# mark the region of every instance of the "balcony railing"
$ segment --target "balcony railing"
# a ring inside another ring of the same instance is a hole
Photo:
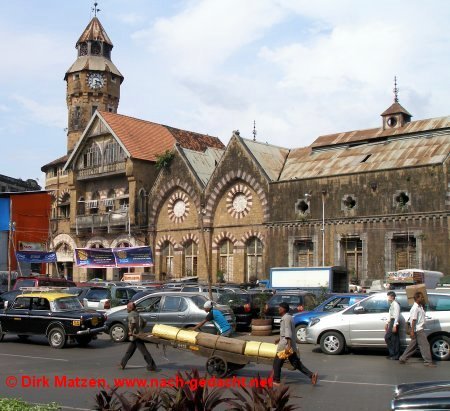
[[[126,166],[126,161],[121,162],[99,165],[94,167],[82,168],[78,169],[77,172],[78,179],[86,179],[96,177],[100,177],[100,176],[125,172]]]
[[[120,227],[124,227],[129,231],[129,215],[128,210],[123,210],[119,211],[113,211],[103,214],[96,214],[88,215],[76,216],[76,233],[79,234],[79,231],[89,229],[93,232],[97,228],[107,228],[108,234],[114,228]]]

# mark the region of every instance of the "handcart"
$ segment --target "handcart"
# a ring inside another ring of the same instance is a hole
[[[208,374],[215,377],[222,378],[244,367],[251,362],[259,364],[273,365],[273,359],[259,356],[254,356],[239,354],[189,343],[166,339],[145,333],[141,333],[137,337],[146,342],[160,345],[167,347],[189,351],[195,354],[207,358],[205,366]],[[293,369],[286,361],[283,365],[288,368]]]

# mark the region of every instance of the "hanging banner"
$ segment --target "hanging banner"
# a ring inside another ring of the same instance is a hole
[[[127,267],[148,267],[153,266],[152,252],[150,247],[130,247],[126,248],[120,248],[112,249],[116,257],[116,263],[118,268]]]
[[[9,197],[7,198],[0,198],[0,231],[8,231],[9,229],[10,217],[10,199]]]
[[[88,268],[103,268],[112,267],[116,268],[131,267],[148,267],[153,266],[153,260],[151,248],[147,246],[148,247],[135,247],[117,248],[113,249],[109,248],[97,248],[93,249],[83,248],[79,248],[75,249],[75,260],[77,266]]]
[[[16,258],[18,262],[29,263],[52,263],[57,261],[55,252],[35,251],[16,251]]]
[[[74,251],[76,265],[81,267],[90,268],[116,267],[116,263],[114,255],[111,248],[95,248],[91,249],[85,248],[76,248]]]

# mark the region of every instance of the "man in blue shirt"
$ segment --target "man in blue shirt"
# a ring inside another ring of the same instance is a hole
[[[213,301],[207,301],[204,305],[204,309],[207,313],[205,320],[196,325],[192,330],[196,330],[200,328],[209,321],[212,321],[217,331],[217,334],[224,336],[230,336],[233,330],[231,326],[226,319],[221,311],[213,308]]]

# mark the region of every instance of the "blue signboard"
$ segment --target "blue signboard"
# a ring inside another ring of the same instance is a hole
[[[9,231],[10,213],[10,199],[9,197],[7,198],[0,198],[0,231]]]
[[[16,251],[16,257],[18,262],[31,263],[52,263],[57,261],[55,252],[32,251]]]
[[[75,255],[76,265],[82,267],[91,268],[112,267],[116,267],[116,263],[114,253],[113,255],[112,249],[108,248],[101,249],[97,248],[90,249],[86,248],[75,248]]]
[[[153,266],[153,261],[151,249],[150,247],[132,247],[128,248],[120,248],[112,249],[116,257],[116,261],[117,267],[138,267]]]
[[[88,268],[98,268],[113,267],[117,268],[128,267],[146,267],[153,266],[153,260],[151,248],[147,246],[142,247],[116,248],[115,249],[107,248],[98,249],[100,248],[91,249],[85,248],[79,248],[75,249],[75,258],[77,266]]]

